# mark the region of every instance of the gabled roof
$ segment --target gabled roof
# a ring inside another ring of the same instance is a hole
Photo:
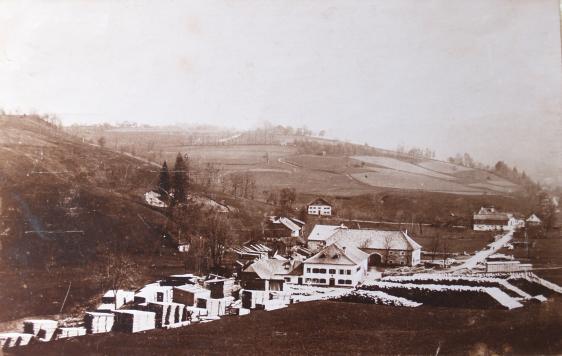
[[[526,220],[527,222],[531,222],[540,223],[541,221],[540,217],[539,219],[534,213],[530,215]]]
[[[324,241],[334,234],[340,229],[348,229],[344,224],[338,225],[324,225],[316,224],[311,232],[308,237],[308,241]]]
[[[310,258],[304,261],[305,263],[318,264],[347,265],[355,265],[359,264],[369,257],[369,255],[355,247],[346,247],[335,243],[326,247]]]
[[[361,249],[380,249],[403,250],[416,250],[422,247],[404,232],[400,231],[391,231],[364,229],[340,229],[330,237],[330,240],[338,243],[339,245],[349,247],[355,247]]]
[[[509,220],[512,216],[512,214],[511,214],[500,212],[494,207],[481,207],[479,211],[478,212],[474,214],[473,219],[476,220],[498,220],[502,221],[505,220]]]
[[[473,217],[474,220],[484,220],[503,221],[508,221],[510,217],[509,214],[505,213],[489,213],[485,214],[475,214]]]
[[[476,214],[483,214],[481,215],[488,214],[493,214],[497,212],[498,211],[494,208],[496,207],[481,207],[478,213]]]
[[[313,205],[325,205],[332,206],[328,201],[322,198],[318,197],[309,203],[308,206]]]
[[[293,261],[272,258],[268,259],[262,259],[255,262],[244,270],[244,272],[251,273],[256,273],[258,277],[265,280],[278,279],[282,279],[284,275],[289,275],[294,269],[298,267],[301,263],[300,261]]]
[[[290,219],[285,217],[279,217],[271,216],[270,218],[270,222],[274,224],[281,224],[288,228],[290,230],[295,232],[299,232],[301,229],[301,227]]]

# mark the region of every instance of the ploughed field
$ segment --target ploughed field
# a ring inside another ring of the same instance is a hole
[[[126,334],[114,333],[34,345],[14,350],[15,354],[40,354],[44,355],[81,354],[161,354],[323,354],[327,353],[348,354],[434,354],[439,347],[442,354],[452,354],[476,352],[527,354],[559,354],[562,350],[562,298],[555,297],[546,303],[529,305],[515,310],[444,308],[424,306],[413,308],[326,301],[294,304],[285,309],[267,312],[253,311],[250,315],[241,317],[224,317],[217,321],[171,330],[157,330],[139,334]]]

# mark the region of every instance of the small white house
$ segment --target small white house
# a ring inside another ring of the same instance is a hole
[[[510,214],[497,211],[494,207],[481,207],[477,213],[473,215],[473,231],[501,231],[510,229],[512,227],[516,226],[517,222],[515,218]]]
[[[324,199],[320,198],[317,198],[308,204],[307,209],[308,214],[310,215],[327,216],[331,216],[332,214],[332,205]]]
[[[324,286],[333,286],[352,287],[357,285],[363,278],[367,272],[369,255],[355,247],[343,247],[335,243],[326,247],[315,255],[304,261],[303,276],[305,284]]]
[[[533,212],[526,220],[526,224],[529,226],[537,226],[541,224],[542,222],[540,218],[535,214]]]

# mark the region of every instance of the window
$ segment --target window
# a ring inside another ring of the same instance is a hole
[[[284,278],[285,282],[290,282],[291,280],[291,278],[290,277],[286,277]]]
[[[388,260],[388,264],[391,265],[393,264],[393,261],[392,260]]]
[[[310,278],[306,278],[305,281],[305,283],[311,283],[311,279]]]
[[[404,256],[403,255],[406,253],[404,251],[400,251],[400,255]]]
[[[163,302],[163,296],[164,298],[163,292],[157,292],[156,295],[156,301],[159,302]]]
[[[352,281],[350,280],[345,280],[345,284],[351,285],[352,283]]]
[[[349,270],[346,270],[346,274],[349,275],[351,275],[351,270],[347,269]]]
[[[339,272],[339,274],[345,274],[345,271],[342,269],[340,269]]]
[[[326,283],[326,279],[319,279],[319,283],[324,283],[325,284]]]
[[[329,272],[331,274],[335,274],[336,272],[336,270],[334,269],[330,269]]]
[[[339,279],[338,282],[338,284],[345,284],[345,281],[343,279]]]
[[[312,271],[314,273],[318,273],[319,271],[319,269],[317,268],[313,268]]]
[[[358,266],[356,270],[356,271],[360,271],[360,266]]]
[[[310,267],[309,269],[308,267],[306,270],[307,273],[310,273],[311,271]]]

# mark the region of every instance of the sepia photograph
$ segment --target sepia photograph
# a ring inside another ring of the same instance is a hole
[[[562,2],[551,0],[0,0],[0,355],[562,355]]]

